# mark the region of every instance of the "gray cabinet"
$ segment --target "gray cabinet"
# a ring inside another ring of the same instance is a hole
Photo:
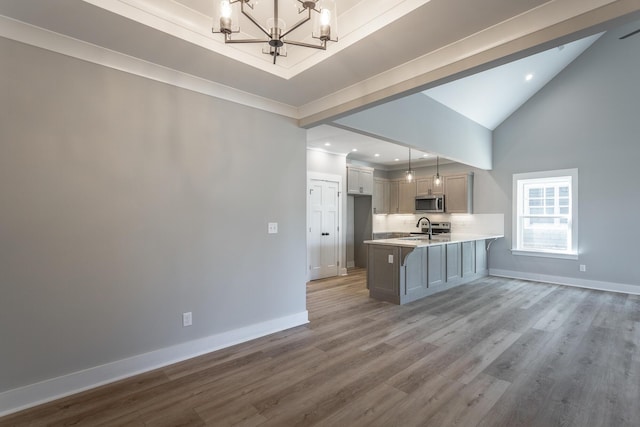
[[[439,245],[437,246],[431,246],[427,248],[427,254],[428,258],[427,263],[427,279],[428,287],[431,288],[441,286],[445,284],[445,245]]]
[[[367,286],[372,297],[394,302],[399,302],[399,281],[400,247],[395,246],[373,245],[369,245],[368,250],[367,275]]]
[[[374,179],[373,202],[373,214],[386,214],[390,213],[389,202],[389,192],[390,188],[389,181],[382,179]]]
[[[476,273],[476,243],[483,243],[483,241],[470,241],[461,243],[462,263],[462,277],[466,277]]]
[[[486,274],[488,269],[488,265],[486,244],[486,240],[479,240],[475,242],[476,244],[475,249],[476,253],[475,260],[475,270],[476,274]]]
[[[361,167],[347,166],[347,193],[357,195],[372,195],[373,191],[373,169],[369,168]]]
[[[427,273],[426,269],[422,267],[427,263],[427,251],[423,250],[414,251],[407,256],[404,263],[404,275],[405,273],[403,290],[405,295],[409,296],[423,293],[428,287],[428,282],[425,277]]]
[[[447,213],[473,213],[473,173],[467,174],[444,176],[445,209]]]
[[[484,238],[474,241],[463,241],[448,243],[434,243],[427,246],[414,248],[386,243],[379,244],[374,241],[368,244],[367,283],[371,297],[398,304],[404,304],[472,281],[487,275],[487,253]]]
[[[416,181],[408,182],[403,180],[398,182],[398,208],[397,212],[404,214],[411,214],[415,213]]]
[[[411,214],[415,213],[416,181],[408,182],[405,180],[394,180],[392,181],[388,181],[388,203],[389,207],[387,213],[392,214]]]
[[[433,177],[423,177],[416,180],[416,196],[440,195],[444,194],[444,179],[441,179],[440,185],[435,185],[434,182]]]
[[[450,244],[446,244],[446,281],[448,282],[455,281],[461,278],[462,274],[461,255],[461,243],[452,243]]]

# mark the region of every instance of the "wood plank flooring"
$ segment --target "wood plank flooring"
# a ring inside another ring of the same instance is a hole
[[[640,426],[640,297],[508,279],[488,277],[401,307],[370,299],[365,288],[365,270],[351,270],[348,276],[311,282],[306,286],[310,324],[209,354],[2,418],[0,426],[203,426],[556,426]]]

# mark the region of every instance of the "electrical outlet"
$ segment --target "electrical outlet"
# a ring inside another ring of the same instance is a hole
[[[182,317],[183,327],[187,327],[192,325],[192,312],[186,312],[182,314]]]
[[[579,268],[580,272],[586,272],[586,265],[584,264],[580,264]]]
[[[268,223],[268,234],[277,234],[278,232],[278,223]]]

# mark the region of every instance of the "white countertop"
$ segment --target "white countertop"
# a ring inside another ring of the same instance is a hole
[[[365,244],[369,244],[397,246],[414,248],[441,245],[451,243],[456,243],[480,240],[495,239],[504,237],[504,235],[494,234],[474,234],[452,233],[445,236],[439,235],[435,235],[432,240],[428,240],[428,236],[414,236],[407,238],[398,238],[371,240],[364,241]]]

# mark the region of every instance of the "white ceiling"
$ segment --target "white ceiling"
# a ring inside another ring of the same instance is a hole
[[[569,43],[600,32],[622,20],[640,17],[640,5],[607,0],[338,0],[339,42],[329,44],[326,51],[290,46],[286,56],[273,65],[271,56],[262,54],[263,44],[225,44],[221,34],[211,34],[214,0],[0,0],[0,35],[82,59],[294,118],[306,127],[330,122],[334,118],[371,105],[432,88],[426,94],[492,129],[593,40]],[[327,126],[320,126],[309,130],[309,146],[328,150],[324,143],[331,142],[333,152],[350,153],[348,157],[392,167],[408,158],[408,149]],[[565,43],[563,51],[554,50],[449,84],[441,84],[552,48]],[[257,20],[264,20],[272,14],[272,0],[258,0],[253,13]],[[296,0],[280,0],[280,10],[288,23],[296,21]],[[258,37],[254,25],[241,20],[241,37]],[[524,70],[533,70],[536,78],[526,86],[517,80]],[[314,42],[304,36],[312,31],[303,27],[295,31],[296,40]],[[507,76],[514,79],[513,85],[505,85]],[[411,157],[418,158],[426,153],[414,152]]]
[[[226,45],[221,35],[211,33],[213,5],[211,0],[0,0],[0,35],[97,62],[111,60],[106,65],[151,76],[147,69],[154,64],[161,66],[160,74],[174,71],[181,74],[168,80],[177,85],[190,78],[213,88],[204,91],[235,101],[299,119],[302,126],[308,126],[375,102],[420,91],[442,82],[454,73],[459,77],[501,61],[505,57],[524,56],[551,46],[544,46],[561,40],[568,42],[603,30],[601,26],[630,13],[639,12],[640,6],[629,5],[617,7],[612,0],[370,0],[338,0],[339,40],[324,51],[293,46],[288,49],[288,56],[274,65],[270,57],[261,53],[261,45]],[[281,10],[291,10],[290,0],[279,0]],[[31,34],[25,28],[45,29],[49,32],[37,35]],[[247,21],[240,26],[248,36],[253,29]],[[140,62],[128,67],[122,64],[134,58]],[[260,5],[271,5],[271,0],[260,0]],[[310,31],[301,29],[301,37]],[[16,30],[18,23],[27,25]]]
[[[594,43],[603,34],[601,33],[568,44],[559,46],[537,54],[424,91],[423,93],[428,96],[487,128],[493,130],[561,71]],[[408,161],[409,151],[407,147],[393,142],[359,134],[333,126],[323,125],[307,130],[307,147],[340,155],[348,155],[348,158],[382,166],[383,168],[404,167]],[[435,164],[436,153],[428,153],[412,149],[411,155],[413,162],[419,166]],[[526,76],[531,74],[531,79],[527,81]],[[443,163],[449,160],[441,159]]]
[[[428,96],[487,128],[493,130],[582,53],[592,45],[603,33],[600,33],[568,44],[562,45],[534,55],[424,91],[423,93]]]

